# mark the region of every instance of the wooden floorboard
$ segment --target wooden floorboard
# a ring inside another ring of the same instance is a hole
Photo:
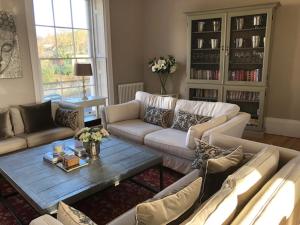
[[[262,138],[247,137],[246,139],[264,143],[278,146],[292,149],[300,151],[300,138],[296,138],[283,136],[277,135],[268,134],[264,134]]]

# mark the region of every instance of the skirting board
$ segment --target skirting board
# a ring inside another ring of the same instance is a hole
[[[280,135],[284,136],[300,138],[300,121],[296,120],[284,119],[278,118],[266,117],[264,121],[265,133]]]

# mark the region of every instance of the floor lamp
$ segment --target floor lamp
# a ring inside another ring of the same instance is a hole
[[[92,76],[92,68],[91,64],[87,63],[86,64],[80,63],[75,63],[74,68],[74,74],[77,76],[82,76],[83,86],[83,95],[82,99],[85,100],[89,99],[88,98],[86,95],[85,78],[87,76]]]

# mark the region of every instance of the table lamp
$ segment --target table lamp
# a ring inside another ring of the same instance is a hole
[[[84,63],[86,64],[80,63],[75,63],[74,68],[74,75],[78,76],[82,76],[83,86],[83,100],[87,100],[89,98],[86,95],[85,80],[85,76],[92,76],[93,72],[92,71],[92,67],[90,63]]]

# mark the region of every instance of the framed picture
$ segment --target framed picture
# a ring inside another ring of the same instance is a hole
[[[19,46],[18,39],[16,31],[15,18],[14,14],[10,12],[4,11],[0,11],[0,78],[3,79],[18,78],[22,77],[21,65],[20,63]]]

